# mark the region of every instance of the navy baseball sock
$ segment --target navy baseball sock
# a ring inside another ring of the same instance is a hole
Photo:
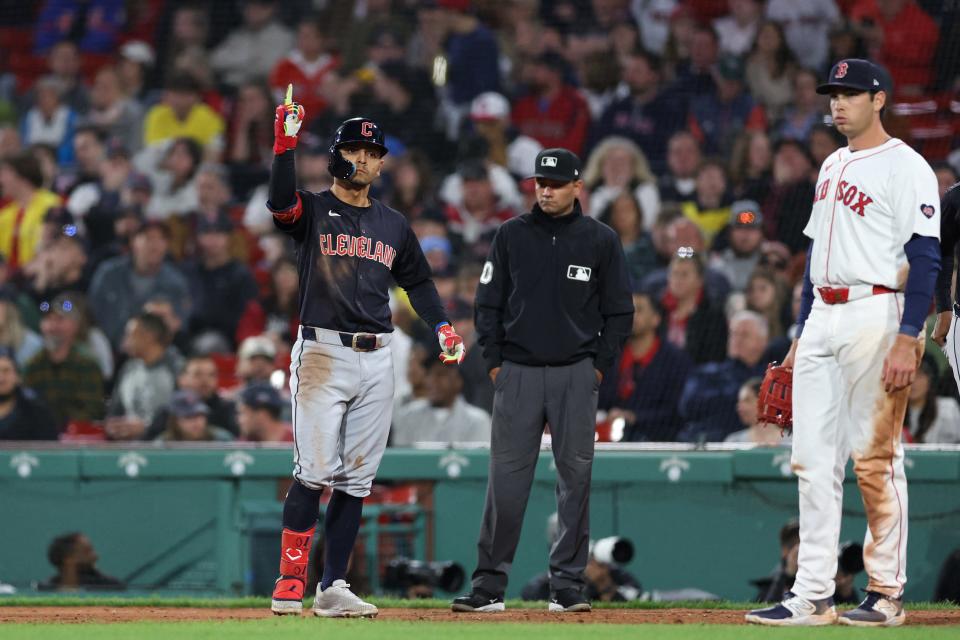
[[[363,499],[335,490],[328,504],[324,524],[326,539],[324,553],[324,569],[320,587],[323,591],[336,580],[345,578],[349,558],[355,543],[361,519]]]
[[[285,529],[302,532],[315,528],[319,515],[319,502],[323,492],[323,489],[311,489],[295,481],[290,488],[284,502],[282,522]]]

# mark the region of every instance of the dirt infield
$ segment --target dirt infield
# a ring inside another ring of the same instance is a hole
[[[381,609],[379,619],[407,621],[454,622],[482,622],[487,623],[510,622],[545,623],[674,624],[742,624],[744,612],[735,610],[669,609],[599,609],[587,614],[559,614],[541,610],[516,609],[494,614],[455,614],[441,609]],[[236,609],[156,607],[63,607],[46,606],[42,607],[0,607],[0,623],[110,623],[144,621],[176,622],[180,621],[245,620],[269,618],[273,615],[265,609]],[[960,610],[932,610],[908,611],[908,625],[960,625]]]

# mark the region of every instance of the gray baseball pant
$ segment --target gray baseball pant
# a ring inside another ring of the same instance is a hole
[[[473,587],[500,596],[504,594],[519,538],[536,466],[545,423],[549,424],[558,476],[556,490],[559,526],[558,537],[550,552],[550,582],[552,591],[568,588],[582,588],[589,549],[589,499],[594,448],[595,422],[599,387],[591,357],[570,365],[554,367],[536,367],[504,362],[495,382],[489,477],[482,523],[478,543],[478,564],[472,578]]]

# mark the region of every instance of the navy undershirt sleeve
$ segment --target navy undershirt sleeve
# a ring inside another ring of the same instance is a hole
[[[904,309],[899,332],[914,337],[918,336],[929,312],[934,293],[935,284],[941,267],[939,241],[932,237],[914,235],[904,246],[910,267],[907,279],[904,300]]]
[[[799,338],[802,333],[805,323],[811,311],[814,299],[813,288],[812,282],[810,276],[810,272],[812,257],[812,252],[814,244],[812,239],[808,247],[805,268],[804,272],[800,306],[796,323],[797,327],[796,338]]]

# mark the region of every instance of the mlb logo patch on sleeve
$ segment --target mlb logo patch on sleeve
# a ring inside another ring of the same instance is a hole
[[[935,213],[935,205],[921,204],[920,209],[924,216],[928,218],[932,218]]]
[[[568,279],[586,282],[590,280],[592,269],[588,267],[573,265],[569,265],[567,275]]]

